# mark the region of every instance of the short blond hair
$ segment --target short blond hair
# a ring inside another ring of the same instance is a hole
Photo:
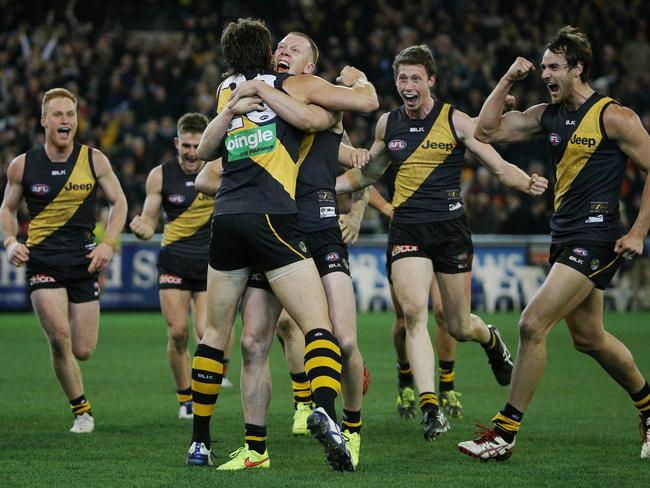
[[[68,90],[64,88],[54,88],[49,90],[44,94],[42,102],[42,115],[45,115],[48,103],[55,98],[67,98],[73,101],[76,110],[77,104],[77,100],[75,96]]]

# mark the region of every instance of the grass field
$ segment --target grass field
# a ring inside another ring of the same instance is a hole
[[[419,420],[401,420],[395,412],[395,361],[389,334],[392,315],[385,313],[359,315],[360,344],[373,378],[365,403],[361,465],[356,473],[333,473],[326,465],[321,447],[311,438],[293,438],[290,433],[291,405],[290,381],[277,343],[271,353],[274,389],[268,424],[272,469],[224,474],[211,469],[189,468],[184,464],[191,433],[191,422],[177,420],[174,388],[165,355],[165,325],[156,313],[105,313],[102,318],[99,346],[93,357],[83,367],[87,395],[92,403],[97,425],[93,435],[73,435],[66,432],[72,423],[68,405],[52,374],[45,340],[32,314],[0,314],[0,486],[260,486],[269,487],[356,486],[414,487],[421,486],[650,486],[650,463],[639,459],[640,446],[637,415],[626,393],[611,381],[592,359],[573,351],[564,325],[551,334],[548,366],[537,395],[527,414],[514,456],[507,463],[481,463],[459,454],[455,444],[473,436],[476,422],[486,424],[507,399],[507,389],[496,385],[480,347],[471,343],[458,347],[456,388],[462,392],[465,417],[452,423],[452,430],[433,443],[423,441]],[[218,464],[243,443],[243,424],[238,386],[222,392],[213,421],[213,451]],[[643,371],[650,376],[650,314],[608,314],[608,328],[630,347]],[[503,314],[484,317],[501,327],[504,338],[515,353],[517,315]],[[239,378],[239,351],[234,352],[230,376],[237,386]]]

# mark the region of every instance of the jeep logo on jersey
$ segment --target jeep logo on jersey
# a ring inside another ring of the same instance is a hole
[[[69,182],[64,188],[67,191],[84,191],[88,192],[89,191],[93,188],[93,184],[91,183],[84,183],[78,184]]]
[[[561,138],[559,134],[555,133],[551,133],[548,135],[548,139],[551,145],[555,145],[553,146],[560,144],[561,140]]]
[[[388,149],[392,151],[397,151],[405,149],[407,147],[407,143],[403,140],[398,139],[394,139],[388,142]]]
[[[50,186],[46,184],[33,184],[31,188],[32,193],[33,193],[37,195],[42,195],[48,193],[50,190]]]
[[[570,139],[570,143],[577,145],[585,145],[589,148],[596,145],[596,140],[595,138],[587,137],[580,137],[575,134],[574,134],[572,138]]]
[[[276,124],[269,124],[267,126],[240,131],[234,134],[227,136],[225,143],[226,148],[228,152],[228,161],[234,161],[255,156],[273,151],[276,144]]]
[[[185,201],[185,197],[181,194],[173,194],[168,196],[168,200],[170,203],[177,204],[181,204]]]
[[[427,140],[420,146],[424,149],[432,149],[434,150],[439,149],[450,153],[454,148],[456,144],[450,143],[443,143]]]

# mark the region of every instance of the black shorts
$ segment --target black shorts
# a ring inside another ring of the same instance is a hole
[[[186,258],[169,253],[163,248],[160,253],[157,266],[158,272],[158,286],[159,290],[166,289],[174,289],[187,290],[193,292],[202,292],[207,290],[207,261],[204,259],[196,259]]]
[[[343,240],[340,227],[334,227],[306,234],[306,238],[307,246],[313,257],[319,273],[321,277],[334,272],[342,272],[350,276],[349,263],[347,248]]]
[[[89,273],[87,269],[90,261],[88,263],[73,265],[45,265],[37,263],[28,262],[26,268],[26,276],[29,294],[39,289],[48,289],[65,288],[67,292],[69,302],[74,303],[81,303],[99,300],[100,292],[98,277],[98,273]]]
[[[297,215],[293,214],[270,215],[266,214],[249,213],[240,214],[217,215],[213,217],[209,260],[210,266],[216,270],[229,271],[249,267],[262,272],[273,270],[311,257],[303,234],[299,229]]]
[[[470,228],[464,215],[453,219],[441,221],[415,224],[393,223],[390,228],[388,244],[387,267],[389,277],[391,264],[398,259],[406,257],[422,257],[430,259],[436,272],[451,274],[470,272],[472,268],[473,248]]]
[[[251,273],[247,282],[247,287],[263,289],[268,291],[272,291],[271,286],[266,277],[265,273],[254,270]]]
[[[556,262],[569,266],[589,278],[595,285],[597,289],[604,290],[609,284],[621,264],[621,255],[614,252],[615,242],[571,242],[573,243],[551,244],[550,251],[549,263],[552,264]]]

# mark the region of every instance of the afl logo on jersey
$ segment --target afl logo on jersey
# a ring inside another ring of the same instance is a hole
[[[408,146],[407,145],[406,141],[398,139],[394,139],[388,142],[388,149],[392,151],[399,151],[404,149]]]
[[[50,192],[50,186],[46,184],[33,184],[31,188],[32,193],[38,195],[42,195],[46,194]]]
[[[550,143],[550,144],[555,146],[561,143],[561,138],[559,134],[555,133],[551,133],[548,135],[548,139]]]
[[[173,194],[168,196],[168,201],[174,204],[181,204],[185,201],[185,197],[181,194]]]

